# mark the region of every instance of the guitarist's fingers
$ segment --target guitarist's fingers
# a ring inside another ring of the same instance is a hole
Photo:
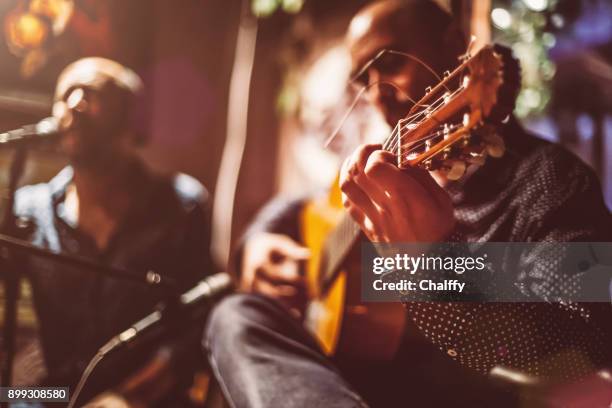
[[[375,151],[380,148],[380,145],[374,144],[364,144],[355,150],[343,163],[340,173],[340,185],[342,189],[343,183],[357,183],[357,179],[363,178],[363,173],[369,156]]]
[[[287,258],[297,261],[308,260],[310,257],[311,253],[308,248],[301,245],[289,237],[284,235],[279,235],[275,240],[272,248],[270,252],[270,260],[274,263],[278,263],[282,262]]]
[[[375,242],[381,242],[381,232],[379,228],[381,224],[377,223],[375,225],[367,215],[357,206],[350,202],[343,193],[343,200],[344,206],[346,210],[349,214],[357,223],[370,241]]]
[[[431,194],[440,206],[441,208],[445,208],[452,205],[450,198],[447,192],[441,187],[440,187],[428,171],[417,168],[411,167],[402,170],[404,173],[409,174],[418,182],[419,182],[428,193]]]
[[[412,221],[411,213],[408,208],[402,200],[398,200],[395,194],[398,190],[403,193],[410,191],[411,187],[416,187],[418,190],[414,192],[420,194],[422,189],[416,181],[411,180],[403,174],[401,170],[396,166],[396,158],[392,153],[380,150],[375,152],[370,156],[365,169],[365,173],[368,181],[373,186],[371,196],[375,204],[379,209],[380,218],[387,230],[391,229],[399,220],[393,218],[400,214],[405,219],[401,221]]]
[[[364,144],[357,148],[344,162],[341,169],[341,174],[349,172],[354,173],[354,172],[364,168],[371,153],[382,148],[380,144]]]
[[[343,204],[345,209],[357,224],[361,225],[365,222],[366,217],[365,213],[358,207],[353,204],[343,192],[342,198]]]
[[[387,152],[381,150],[382,146],[378,144],[370,144],[359,147],[352,156],[351,164],[347,169],[346,180],[350,181],[357,185],[371,200],[377,203],[382,203],[386,204],[383,199],[384,193],[376,183],[368,177],[367,172],[368,163],[372,160],[373,157],[379,157]],[[383,205],[383,210],[385,209]]]
[[[279,264],[277,263],[269,263],[260,267],[255,270],[255,277],[254,282],[261,280],[264,280],[275,285],[282,285],[286,284],[291,285],[301,286],[305,285],[305,280],[300,271],[300,265],[296,262],[288,260]]]
[[[381,200],[387,202],[391,201],[390,196],[395,195],[411,197],[409,201],[418,201],[420,197],[430,195],[432,191],[442,190],[435,182],[428,173],[423,174],[424,170],[416,169],[407,169],[403,170],[390,163],[389,152],[376,152],[372,156],[367,165],[366,173],[373,183],[385,192],[386,197],[382,197]]]
[[[340,175],[340,187],[343,193],[343,203],[357,222],[363,226],[364,217],[370,218],[377,226],[379,224],[378,209],[374,204],[372,200],[372,196],[380,193],[375,186],[370,185],[364,173],[364,169],[371,154],[382,147],[377,144],[367,144],[359,147],[343,164]]]
[[[395,169],[397,166],[397,156],[390,152],[385,150],[379,149],[371,154],[368,158],[365,167],[367,170],[368,162],[375,161],[392,165]]]
[[[378,211],[371,199],[354,181],[348,181],[348,180],[341,183],[342,197],[343,205],[349,212],[356,222],[357,222],[361,225],[366,217],[376,220],[378,217]]]
[[[377,215],[368,217],[377,225],[384,229],[385,227],[382,223],[386,223],[386,215],[390,213],[389,203],[389,199],[384,189],[376,180],[369,175],[373,163],[382,163],[392,168],[396,168],[394,164],[389,164],[394,162],[394,156],[390,153],[383,150],[377,150],[370,153],[368,157],[358,162],[359,169],[355,173],[353,179],[355,183],[370,199],[374,205]]]

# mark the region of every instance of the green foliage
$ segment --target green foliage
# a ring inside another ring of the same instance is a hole
[[[515,55],[521,63],[522,75],[522,89],[519,95],[515,112],[519,117],[538,116],[544,112],[550,100],[550,85],[555,72],[555,66],[548,56],[548,49],[554,45],[555,41],[554,35],[545,31],[546,23],[546,14],[551,12],[555,4],[554,0],[515,0],[511,2],[498,0],[493,2],[492,19],[494,29],[493,34],[493,40],[511,46]]]
[[[259,18],[267,17],[271,15],[279,9],[291,14],[295,14],[299,12],[302,8],[305,0],[252,0],[251,6],[253,14]]]

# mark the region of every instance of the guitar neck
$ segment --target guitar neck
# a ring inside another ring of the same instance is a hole
[[[344,260],[355,243],[360,233],[360,227],[346,212],[336,227],[334,228],[325,241],[322,252],[322,259],[321,263],[322,273],[322,288],[324,292],[334,280]],[[397,149],[394,143],[394,132],[392,132],[382,145],[382,149],[393,152]]]

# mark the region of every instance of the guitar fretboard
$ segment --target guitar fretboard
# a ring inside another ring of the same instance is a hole
[[[322,268],[322,289],[324,293],[334,280],[343,262],[360,234],[360,227],[349,215],[345,213],[338,224],[328,236],[324,244],[322,252],[322,258],[320,267]],[[395,131],[389,136],[382,145],[383,149],[389,151],[395,150]]]

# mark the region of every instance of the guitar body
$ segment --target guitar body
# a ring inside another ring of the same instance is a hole
[[[303,243],[311,250],[311,258],[306,267],[306,275],[309,294],[312,299],[306,311],[305,325],[318,340],[323,351],[328,355],[339,354],[370,361],[390,360],[394,356],[403,334],[405,318],[405,309],[399,302],[387,303],[361,303],[361,292],[360,250],[358,242],[354,245],[348,258],[352,263],[345,262],[326,289],[321,286],[322,276],[323,248],[327,238],[343,217],[345,213],[341,200],[341,193],[336,181],[328,196],[306,204],[300,218]]]

